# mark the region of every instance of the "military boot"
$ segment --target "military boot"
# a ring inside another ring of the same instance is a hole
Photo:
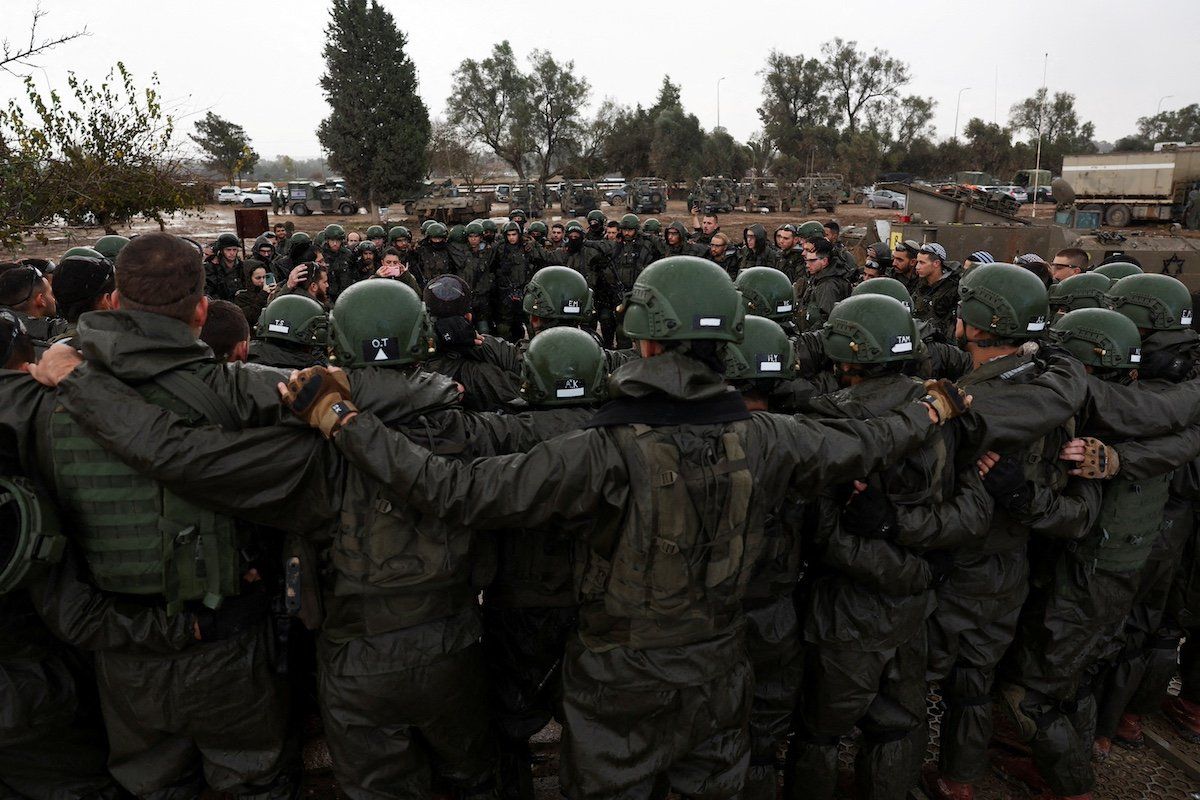
[[[1028,789],[1031,795],[1038,796],[1048,794],[1052,795],[1050,788],[1031,758],[1022,756],[995,754],[992,761],[993,767],[996,772],[1003,780],[1020,785]]]
[[[1133,714],[1127,713],[1122,715],[1113,738],[1116,743],[1128,748],[1135,748],[1142,747],[1145,742],[1143,733],[1142,718],[1141,714]]]
[[[1161,706],[1162,712],[1175,729],[1178,735],[1185,740],[1195,743],[1200,743],[1200,705],[1179,697],[1169,697]]]
[[[1094,761],[1099,762],[1105,761],[1111,752],[1112,744],[1112,740],[1107,737],[1099,736],[1094,739],[1092,750],[1092,757]]]

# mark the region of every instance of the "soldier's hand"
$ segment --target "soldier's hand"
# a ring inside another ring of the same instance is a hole
[[[972,399],[971,395],[967,395],[948,379],[928,380],[923,383],[927,393],[921,401],[931,408],[931,419],[937,424],[943,424],[956,417],[963,415],[969,409]]]
[[[351,391],[346,373],[337,368],[313,367],[293,372],[287,384],[279,383],[278,387],[284,403],[299,417],[312,426],[320,429],[327,438],[331,438],[347,421],[357,414],[357,409],[351,401]]]
[[[308,271],[306,265],[302,264],[293,268],[290,273],[287,281],[287,285],[289,289],[295,288],[300,283],[307,280]]]
[[[992,451],[988,451],[977,460],[977,467],[981,478],[986,477],[990,470],[1000,461],[1000,455]]]
[[[80,354],[71,346],[63,341],[48,348],[37,362],[28,365],[28,371],[31,376],[40,383],[51,388],[55,387],[73,371],[82,361]]]
[[[995,498],[1006,497],[1017,491],[1025,484],[1026,480],[1021,461],[1012,457],[1002,457],[997,456],[996,460],[983,477],[984,488]]]
[[[1114,448],[1093,437],[1086,437],[1081,440],[1084,446],[1083,457],[1079,468],[1070,471],[1071,475],[1079,476],[1089,479],[1108,479],[1118,474],[1120,467],[1119,456]]]
[[[873,487],[856,482],[855,491],[842,512],[841,519],[843,530],[854,535],[866,538],[890,539],[894,537],[896,526],[896,514],[894,506],[883,492]]]

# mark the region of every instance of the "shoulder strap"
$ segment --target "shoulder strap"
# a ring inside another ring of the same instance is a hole
[[[211,423],[220,425],[223,429],[230,431],[240,430],[241,425],[227,404],[223,402],[210,386],[194,374],[183,370],[175,370],[159,374],[152,381],[203,416]]]

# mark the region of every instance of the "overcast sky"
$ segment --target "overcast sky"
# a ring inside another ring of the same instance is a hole
[[[1051,91],[1073,91],[1081,118],[1095,122],[1097,138],[1112,141],[1134,131],[1137,117],[1154,114],[1161,97],[1165,110],[1200,101],[1200,3],[1195,0],[1131,3],[1127,0],[964,2],[927,1],[810,3],[769,1],[640,3],[618,2],[583,3],[383,0],[407,35],[409,54],[417,66],[421,94],[434,117],[443,115],[454,69],[464,57],[485,58],[493,43],[507,37],[520,58],[536,47],[575,61],[576,71],[591,81],[593,106],[607,96],[629,105],[651,103],[664,73],[681,85],[684,105],[709,130],[717,123],[717,85],[720,78],[720,122],[742,142],[759,129],[760,77],[756,74],[770,49],[818,56],[821,42],[837,36],[884,49],[910,64],[913,80],[902,92],[935,97],[937,135],[949,138],[954,128],[956,99],[963,86],[959,126],[974,116],[1005,123],[1010,105],[1032,94],[1042,84],[1043,54],[1049,52],[1047,84]],[[325,68],[321,56],[328,5],[322,0],[263,1],[227,0],[42,0],[45,35],[86,26],[91,36],[57,48],[39,60],[41,85],[64,89],[67,70],[98,78],[122,59],[143,87],[151,72],[158,72],[164,97],[185,131],[208,109],[244,126],[262,157],[320,155],[315,129],[328,110],[317,81]],[[0,0],[4,13],[3,36],[17,42],[25,37],[33,0]],[[0,74],[0,99],[16,95],[21,87],[16,79]],[[612,16],[620,11],[631,15],[618,23]]]

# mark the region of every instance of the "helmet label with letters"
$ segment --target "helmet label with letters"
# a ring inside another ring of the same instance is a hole
[[[1141,362],[1141,351],[1139,347],[1130,348],[1129,355],[1129,359],[1130,363],[1137,364]]]
[[[777,353],[757,353],[758,368],[760,372],[782,372],[783,363],[783,359],[781,355]]]
[[[562,313],[567,314],[581,314],[581,306],[580,301],[573,299],[568,299],[565,303],[562,309]]]
[[[783,301],[777,305],[776,309],[776,313],[784,313],[793,311],[793,306],[792,302],[788,301]]]
[[[267,327],[268,332],[277,333],[288,334],[292,331],[290,326],[285,320],[272,320]]]
[[[1030,332],[1038,332],[1043,331],[1046,327],[1046,317],[1040,315],[1029,320],[1026,330]]]
[[[1184,309],[1181,315],[1180,324],[1186,326],[1192,325],[1193,315],[1193,311],[1189,309]]]
[[[896,335],[893,339],[890,349],[891,354],[910,353],[913,351],[913,343],[911,335]]]
[[[586,382],[579,378],[567,378],[556,381],[555,386],[555,397],[559,399],[564,399],[582,397],[586,395]]]
[[[362,341],[362,349],[363,361],[371,362],[400,359],[400,349],[399,342],[393,337],[379,337]]]
[[[710,316],[698,315],[694,317],[693,330],[698,330],[708,328],[721,328],[725,323],[725,318],[722,316]]]

